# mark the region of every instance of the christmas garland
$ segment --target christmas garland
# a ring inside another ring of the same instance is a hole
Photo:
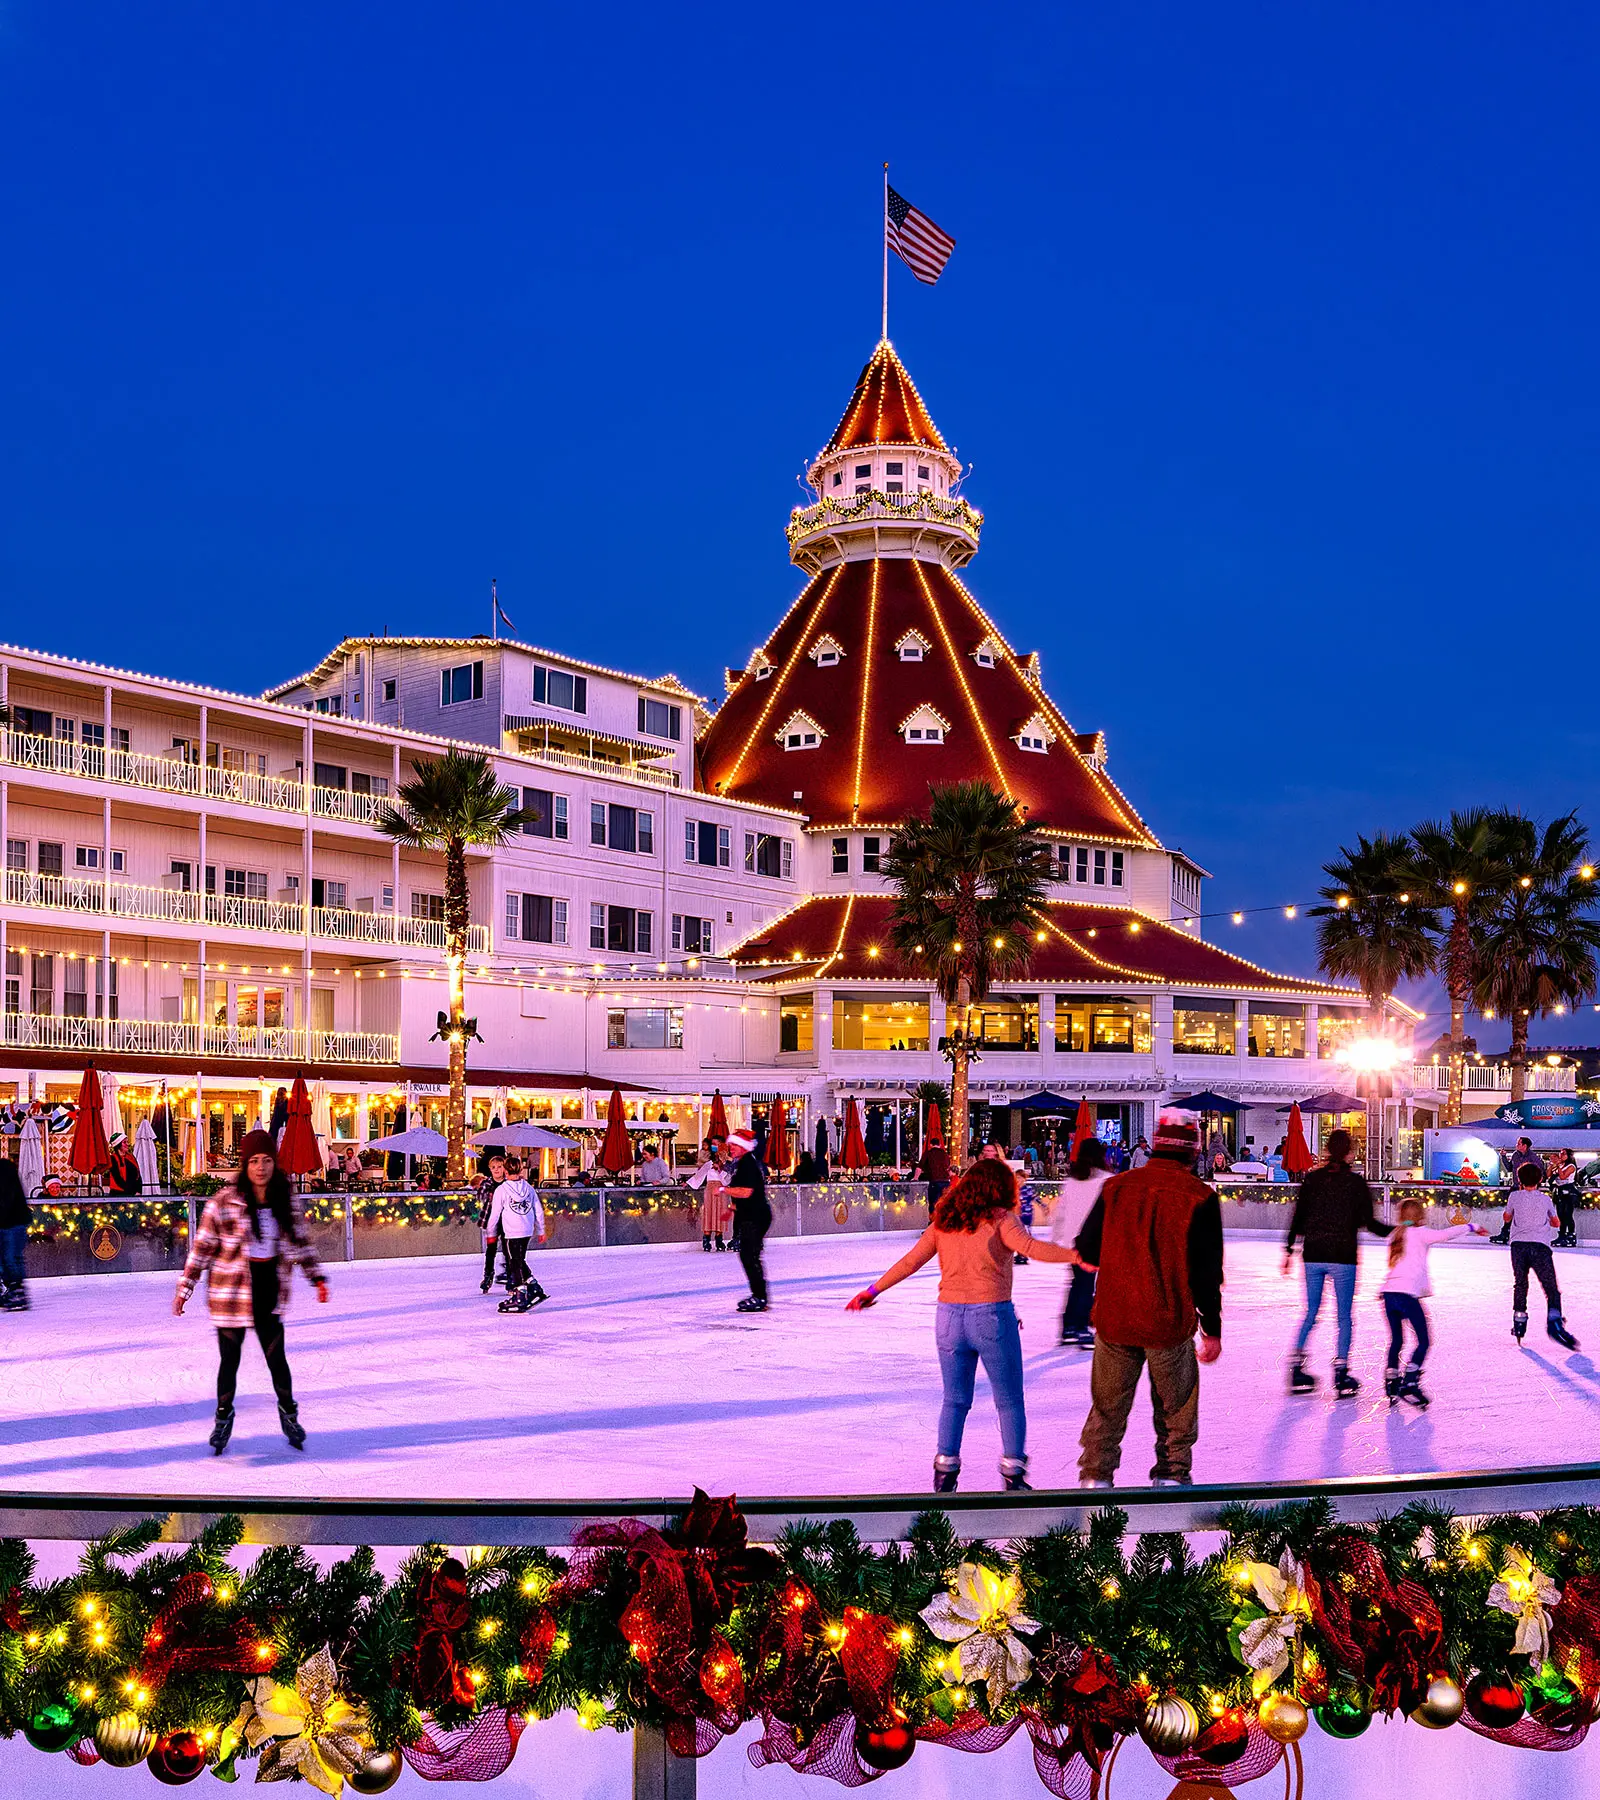
[[[1106,1508],[1088,1524],[996,1545],[959,1540],[947,1514],[922,1514],[902,1545],[864,1546],[849,1521],[791,1526],[772,1550],[750,1545],[734,1501],[701,1495],[667,1531],[626,1519],[587,1528],[565,1558],[535,1547],[454,1554],[426,1544],[386,1583],[365,1548],[322,1570],[300,1548],[272,1547],[238,1567],[239,1519],[219,1519],[185,1550],[157,1550],[157,1520],[89,1544],[71,1578],[40,1583],[26,1542],[0,1540],[0,1732],[81,1762],[144,1763],[169,1786],[212,1772],[231,1781],[253,1762],[257,1780],[304,1779],[327,1794],[384,1792],[407,1766],[428,1779],[491,1779],[508,1768],[525,1722],[571,1709],[588,1728],[657,1726],[678,1755],[702,1755],[750,1719],[763,1723],[750,1759],[858,1785],[908,1761],[920,1742],[986,1752],[1026,1730],[1042,1782],[1054,1795],[1090,1800],[1120,1742],[1136,1732],[1178,1779],[1233,1787],[1271,1770],[1314,1719],[1334,1737],[1356,1737],[1377,1713],[1467,1728],[1514,1746],[1561,1751],[1579,1744],[1600,1708],[1600,1510],[1584,1508],[1465,1521],[1421,1502],[1369,1527],[1337,1523],[1326,1501],[1225,1513],[1223,1548],[1197,1561],[1181,1533],[1127,1534],[1127,1514]]]

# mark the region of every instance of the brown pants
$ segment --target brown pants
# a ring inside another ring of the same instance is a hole
[[[1171,1347],[1149,1349],[1117,1345],[1100,1338],[1095,1343],[1091,1373],[1091,1410],[1081,1434],[1080,1476],[1085,1479],[1111,1480],[1120,1464],[1122,1444],[1142,1368],[1148,1363],[1156,1450],[1151,1479],[1191,1479],[1193,1449],[1198,1433],[1199,1374],[1193,1338]]]

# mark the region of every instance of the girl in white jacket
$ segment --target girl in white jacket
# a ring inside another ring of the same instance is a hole
[[[1069,1165],[1069,1177],[1062,1182],[1051,1218],[1051,1241],[1064,1247],[1072,1245],[1110,1173],[1107,1167],[1105,1146],[1098,1137],[1086,1139]],[[1073,1267],[1061,1324],[1060,1343],[1093,1350],[1095,1341],[1090,1321],[1096,1278],[1093,1268]]]
[[[1432,1229],[1421,1223],[1425,1215],[1422,1202],[1410,1198],[1400,1205],[1400,1223],[1388,1241],[1388,1276],[1380,1288],[1391,1333],[1384,1387],[1392,1408],[1398,1399],[1425,1410],[1430,1398],[1420,1389],[1420,1373],[1430,1345],[1429,1322],[1421,1301],[1432,1293],[1427,1260],[1430,1247],[1468,1234],[1487,1235],[1486,1228],[1471,1223]],[[1404,1325],[1410,1324],[1416,1341],[1403,1377],[1399,1367]]]
[[[544,1211],[536,1189],[523,1175],[519,1158],[506,1159],[507,1179],[496,1188],[485,1230],[491,1236],[499,1236],[505,1243],[508,1295],[499,1310],[524,1311],[548,1297],[540,1284],[531,1277],[527,1261],[527,1246],[535,1236],[541,1244],[546,1238]]]

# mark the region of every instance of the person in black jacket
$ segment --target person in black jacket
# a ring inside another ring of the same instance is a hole
[[[25,1310],[28,1306],[25,1284],[25,1253],[27,1232],[31,1214],[15,1162],[0,1157],[0,1308],[7,1310]]]
[[[1334,1130],[1328,1138],[1326,1163],[1306,1174],[1297,1195],[1286,1241],[1283,1272],[1289,1274],[1296,1239],[1302,1239],[1307,1306],[1291,1358],[1289,1390],[1293,1395],[1313,1392],[1317,1381],[1305,1369],[1305,1347],[1319,1314],[1325,1285],[1332,1281],[1337,1312],[1337,1344],[1332,1377],[1337,1398],[1356,1396],[1360,1384],[1348,1371],[1358,1257],[1357,1238],[1361,1229],[1386,1239],[1393,1228],[1376,1221],[1373,1194],[1366,1181],[1348,1165],[1353,1142],[1348,1131]]]
[[[760,1160],[754,1135],[748,1131],[735,1131],[727,1139],[728,1153],[738,1159],[723,1197],[734,1202],[734,1229],[741,1261],[751,1288],[751,1294],[737,1305],[740,1312],[762,1312],[768,1309],[768,1293],[762,1258],[763,1241],[773,1219],[766,1191],[766,1176]]]

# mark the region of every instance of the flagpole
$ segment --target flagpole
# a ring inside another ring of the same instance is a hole
[[[888,241],[888,173],[889,165],[886,160],[883,166],[882,307],[881,341],[888,342],[888,288],[889,266]]]
[[[499,611],[497,595],[497,578],[491,578],[492,622],[492,641],[498,641],[498,627]]]

